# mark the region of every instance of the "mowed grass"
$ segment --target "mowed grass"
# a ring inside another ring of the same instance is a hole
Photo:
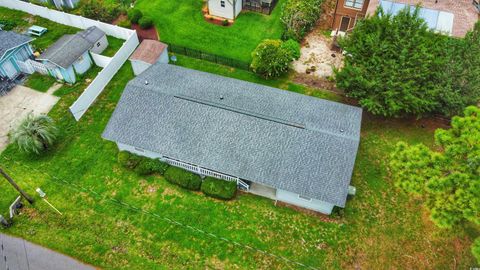
[[[28,75],[28,77],[24,84],[26,86],[35,90],[42,92],[47,92],[48,89],[53,86],[53,85],[56,81],[56,79],[52,77],[38,73],[33,73],[35,74]]]
[[[53,150],[44,156],[36,158],[22,154],[11,144],[0,157],[0,164],[28,193],[35,195],[35,187],[41,187],[47,194],[48,200],[63,212],[63,216],[58,215],[36,196],[36,204],[24,209],[13,227],[3,232],[19,236],[103,268],[114,269],[304,269],[300,265],[247,249],[243,245],[252,246],[309,266],[322,269],[358,268],[367,269],[434,269],[467,268],[475,264],[469,249],[474,234],[479,234],[477,229],[451,231],[439,230],[429,221],[420,201],[398,192],[391,183],[385,166],[390,152],[398,140],[405,140],[411,143],[422,142],[432,146],[433,127],[421,128],[421,122],[383,119],[365,115],[362,128],[362,138],[352,182],[357,188],[357,195],[349,200],[345,210],[337,209],[331,217],[296,211],[282,206],[276,207],[271,200],[248,194],[240,194],[235,200],[226,202],[209,198],[198,192],[187,191],[170,184],[160,176],[141,177],[121,167],[116,160],[117,149],[115,144],[102,139],[101,134],[106,125],[127,81],[134,76],[128,62],[114,78],[94,105],[78,123],[71,118],[68,108],[81,91],[66,93],[50,113],[60,126],[61,138]],[[4,213],[16,194],[4,181],[0,181],[0,208]],[[209,69],[234,77],[250,77],[246,73],[207,63]],[[198,231],[166,222],[165,217],[216,235],[209,236]],[[110,199],[121,201],[158,216],[145,214]],[[242,246],[223,241],[219,237],[239,242]],[[198,63],[185,59],[181,63],[192,66]],[[289,88],[289,83],[278,83],[285,88]]]
[[[161,41],[191,48],[241,61],[250,62],[253,49],[264,39],[276,39],[281,37],[282,31],[282,25],[280,21],[281,7],[286,0],[279,0],[271,15],[267,15],[251,12],[243,12],[238,16],[233,25],[226,27],[213,24],[205,21],[202,12],[203,0],[185,0],[181,1],[173,0],[137,0],[135,7],[143,12],[145,16],[151,17],[154,21]]]

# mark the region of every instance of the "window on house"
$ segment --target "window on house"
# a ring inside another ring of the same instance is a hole
[[[346,0],[345,2],[345,6],[348,7],[359,9],[362,9],[364,2],[364,0]]]
[[[298,198],[306,201],[311,201],[312,199],[308,197],[300,195],[298,195]]]
[[[221,2],[220,0],[221,6],[221,7],[225,7],[225,1],[223,0]]]

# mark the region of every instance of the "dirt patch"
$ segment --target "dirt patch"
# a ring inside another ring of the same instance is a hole
[[[153,25],[151,28],[147,29],[143,29],[137,24],[132,24],[132,29],[136,30],[140,42],[144,40],[144,39],[155,40],[159,40],[159,36],[157,31],[155,27]]]
[[[293,62],[293,68],[297,73],[309,75],[316,78],[326,79],[334,75],[334,68],[340,69],[343,65],[343,57],[342,53],[332,50],[331,45],[333,41],[332,38],[326,36],[317,30],[310,33],[302,44],[301,51],[301,57],[297,60]]]
[[[128,20],[128,16],[125,14],[121,14],[120,16],[115,19],[112,23],[112,24],[117,25],[121,22]]]

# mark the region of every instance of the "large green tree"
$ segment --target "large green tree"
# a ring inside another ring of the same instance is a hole
[[[348,96],[358,99],[360,105],[374,114],[399,117],[408,114],[419,116],[430,113],[441,113],[449,116],[457,114],[465,107],[473,104],[480,99],[480,46],[479,39],[480,27],[478,26],[463,39],[455,38],[433,33],[419,15],[419,8],[413,11],[405,9],[396,16],[385,14],[380,8],[375,15],[358,23],[353,32],[345,38],[340,40],[340,44],[344,50],[346,55],[344,68],[336,72],[337,86],[345,90]]]
[[[480,111],[478,107],[471,106],[464,110],[464,117],[454,116],[451,123],[451,128],[447,130],[439,129],[435,132],[435,141],[438,151],[432,150],[423,144],[409,145],[400,141],[391,156],[390,163],[390,170],[396,185],[406,192],[419,195],[424,198],[431,213],[431,218],[439,227],[448,228],[466,222],[472,222],[480,225]],[[479,249],[478,244],[471,249],[474,251]]]

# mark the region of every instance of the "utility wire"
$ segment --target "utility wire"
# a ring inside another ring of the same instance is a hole
[[[6,157],[4,157],[5,160],[14,162],[16,164],[45,175],[55,180],[53,183],[64,185],[74,190],[86,193],[90,195],[94,194],[95,196],[121,207],[126,208],[132,211],[145,214],[167,222],[174,225],[187,229],[194,232],[198,232],[207,236],[236,246],[268,256],[277,260],[286,262],[290,264],[300,266],[306,269],[318,270],[319,269],[297,261],[289,259],[289,258],[269,252],[265,250],[241,243],[218,235],[212,233],[178,221],[174,219],[160,215],[119,200],[102,195],[92,189],[88,189],[79,185],[67,181],[51,175],[45,172],[13,160]]]

